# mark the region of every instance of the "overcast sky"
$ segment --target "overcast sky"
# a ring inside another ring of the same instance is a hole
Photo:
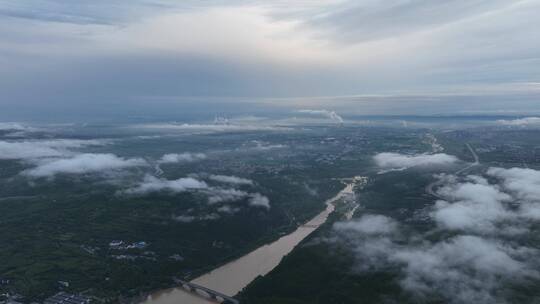
[[[57,112],[98,112],[106,108],[120,113],[124,110],[155,106],[162,110],[176,106],[193,109],[206,102],[231,105],[247,110],[256,105],[275,105],[295,108],[309,106],[322,108],[349,109],[358,113],[433,113],[529,111],[539,110],[540,80],[540,0],[446,0],[358,0],[238,1],[91,0],[86,1],[36,0],[15,1],[0,0],[0,102],[6,113],[53,109]],[[246,108],[237,104],[250,103]]]

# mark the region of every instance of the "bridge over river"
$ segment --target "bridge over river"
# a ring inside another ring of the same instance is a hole
[[[326,221],[328,217],[334,210],[334,203],[339,200],[352,194],[354,186],[361,181],[354,178],[334,197],[326,201],[326,209],[288,235],[283,236],[272,243],[264,245],[243,256],[188,282],[177,280],[180,287],[158,291],[150,295],[142,304],[210,304],[222,301],[222,303],[235,304],[240,302],[230,296],[236,295],[251,282],[259,276],[264,276],[277,266],[285,255],[292,251],[294,247]]]
[[[185,281],[181,280],[177,280],[183,288],[191,292],[194,292],[199,294],[203,293],[204,295],[208,295],[209,298],[219,303],[228,304],[240,304],[240,302],[233,298],[214,290],[205,287],[200,285]]]

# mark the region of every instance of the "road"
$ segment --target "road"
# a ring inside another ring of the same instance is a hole
[[[480,164],[480,161],[478,156],[471,145],[468,143],[465,144],[472,155],[474,159],[474,162],[469,164],[465,167],[459,170],[454,173],[455,175],[459,175],[476,166]],[[439,180],[438,180],[431,183],[427,186],[426,185],[425,191],[429,194],[439,199],[444,199],[444,198],[435,192],[434,189],[436,187],[442,185],[443,181]]]
[[[465,144],[473,156],[474,160],[475,161],[464,168],[463,168],[455,172],[455,175],[459,175],[460,173],[464,172],[469,169],[480,164],[479,157],[469,143]]]

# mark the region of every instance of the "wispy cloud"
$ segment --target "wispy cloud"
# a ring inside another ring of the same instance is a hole
[[[48,177],[60,174],[80,174],[112,171],[129,167],[144,166],[148,164],[142,158],[122,158],[112,154],[101,154],[83,153],[69,158],[46,161],[34,168],[24,171],[22,174],[33,177]]]
[[[386,153],[380,153],[374,156],[374,160],[377,166],[384,169],[396,169],[416,167],[439,166],[450,165],[457,162],[459,160],[454,156],[442,153],[433,154],[429,154],[407,155],[396,153]]]
[[[26,130],[31,129],[31,127],[23,125],[23,124],[12,122],[0,122],[0,130],[3,131],[5,130],[10,131],[22,131]]]
[[[151,175],[146,175],[141,183],[135,187],[124,190],[122,193],[132,195],[144,195],[155,192],[166,191],[164,192],[178,193],[195,190],[202,189],[208,189],[209,187],[205,182],[189,177],[185,178],[181,178],[173,180],[169,180],[155,177]]]
[[[0,159],[11,159],[30,160],[42,158],[71,156],[75,154],[78,149],[90,146],[98,146],[106,144],[107,140],[86,140],[64,139],[59,139],[57,140],[36,140],[14,141],[0,141]]]
[[[213,204],[238,201],[247,199],[248,205],[255,207],[262,207],[266,209],[270,209],[270,203],[269,199],[265,196],[259,193],[250,193],[245,191],[234,189],[229,189],[213,188],[208,191],[209,196],[208,201],[211,204]]]
[[[502,124],[500,125],[515,126],[540,126],[540,117],[524,117],[526,118],[522,118],[510,120],[497,120],[497,123]]]
[[[267,197],[259,193],[253,193],[233,188],[212,187],[203,181],[193,177],[188,177],[171,180],[160,178],[150,175],[146,175],[144,179],[139,183],[133,187],[117,192],[121,195],[147,195],[162,192],[172,194],[186,192],[195,192],[206,195],[208,197],[207,201],[209,205],[218,205],[224,203],[238,202],[245,201],[249,206],[256,207],[262,207],[266,209],[270,209],[270,202]],[[251,181],[232,176],[214,175],[210,175],[209,178],[233,185],[252,185]]]
[[[186,152],[180,154],[176,153],[166,154],[161,157],[157,162],[163,164],[168,163],[192,162],[206,159],[206,155],[203,153],[192,153]]]
[[[255,193],[250,195],[249,203],[251,206],[262,207],[268,209],[270,209],[270,202],[268,198],[259,193]]]
[[[210,174],[209,179],[219,182],[223,183],[227,183],[241,185],[253,185],[253,181],[252,180],[239,177],[235,176],[217,175],[211,175]]]

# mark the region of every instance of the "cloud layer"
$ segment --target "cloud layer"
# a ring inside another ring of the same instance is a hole
[[[44,140],[22,141],[0,141],[0,159],[26,160],[30,160],[42,158],[57,157],[62,157],[74,155],[76,150],[84,147],[104,145],[108,141],[100,140],[83,140],[61,139],[56,140]]]
[[[218,182],[225,183],[241,185],[253,185],[253,181],[249,179],[241,178],[236,176],[216,175],[210,175],[209,178],[210,179]]]
[[[521,86],[517,93],[528,98],[525,109],[532,109],[536,105],[539,74],[537,54],[540,48],[535,29],[540,26],[534,15],[539,7],[538,1],[460,0],[433,3],[424,0],[396,1],[297,1],[293,3],[282,1],[185,1],[174,3],[167,1],[96,2],[91,5],[53,0],[44,0],[31,3],[0,1],[0,62],[3,68],[0,72],[0,88],[3,108],[13,113],[22,112],[20,104],[37,106],[45,111],[51,108],[77,113],[90,109],[92,113],[123,113],[131,109],[154,111],[159,106],[164,113],[172,106],[169,101],[214,96],[233,98],[242,96],[248,99],[311,96],[339,96],[378,95],[443,92],[480,92],[497,95],[502,86]],[[414,110],[424,110],[428,104],[437,114],[449,110],[479,110],[471,107],[468,97],[439,106],[432,98],[414,106]],[[374,107],[386,115],[393,107],[380,105],[377,100]],[[481,102],[481,109],[494,109],[492,98]],[[371,108],[356,102],[345,110]],[[330,97],[321,107],[335,106]],[[299,109],[298,101],[284,101],[294,103],[293,109]],[[411,108],[410,102],[399,108]]]
[[[377,166],[384,169],[394,169],[416,167],[430,166],[439,165],[437,166],[445,165],[449,165],[454,163],[459,160],[454,156],[442,153],[434,154],[407,155],[396,153],[386,153],[380,153],[374,156],[374,160]]]
[[[489,168],[485,177],[476,175],[462,178],[456,176],[440,175],[442,186],[437,191],[442,198],[426,210],[435,227],[430,231],[419,233],[404,224],[384,215],[364,215],[360,218],[349,222],[335,223],[334,229],[338,244],[348,246],[355,254],[357,261],[355,270],[361,273],[393,270],[399,272],[399,285],[419,301],[432,300],[453,303],[512,303],[516,296],[514,287],[533,288],[540,282],[540,251],[529,242],[538,232],[536,228],[540,217],[540,198],[538,190],[540,185],[540,171],[520,168]]]
[[[527,117],[518,119],[510,120],[497,120],[497,123],[502,124],[500,125],[515,126],[540,126],[540,117]]]
[[[124,193],[129,194],[137,194],[142,195],[154,192],[166,191],[168,192],[177,193],[184,192],[192,190],[201,189],[207,189],[208,185],[203,182],[190,177],[186,178],[181,178],[173,180],[169,180],[155,177],[150,175],[146,175],[141,183],[136,187],[125,190]]]
[[[24,131],[32,128],[29,127],[19,123],[9,122],[0,122],[0,131],[6,131],[4,130],[11,131]]]
[[[143,159],[137,158],[122,158],[112,154],[100,154],[84,153],[70,158],[48,161],[39,165],[35,168],[24,171],[23,174],[34,177],[44,177],[53,176],[57,174],[82,174],[89,173],[104,172],[138,166],[143,166],[147,164]]]
[[[143,180],[137,185],[119,192],[120,194],[131,195],[146,195],[159,192],[178,193],[187,192],[191,191],[206,195],[208,197],[207,201],[209,205],[220,205],[227,203],[242,201],[247,201],[248,206],[258,207],[262,207],[266,209],[270,209],[270,202],[267,197],[259,193],[253,193],[233,188],[212,187],[205,182],[193,177],[188,177],[171,180],[160,178],[150,175],[146,175]],[[215,175],[211,175],[207,177],[211,180],[215,180],[232,185],[254,185],[251,180],[244,179],[233,176]],[[226,213],[231,213],[224,209],[223,210]],[[233,210],[231,207],[229,211]]]
[[[158,159],[158,163],[163,163],[161,164],[170,163],[191,162],[202,160],[206,159],[206,155],[203,153],[190,153],[187,152],[179,154],[175,153],[167,154],[163,155],[159,161]]]

